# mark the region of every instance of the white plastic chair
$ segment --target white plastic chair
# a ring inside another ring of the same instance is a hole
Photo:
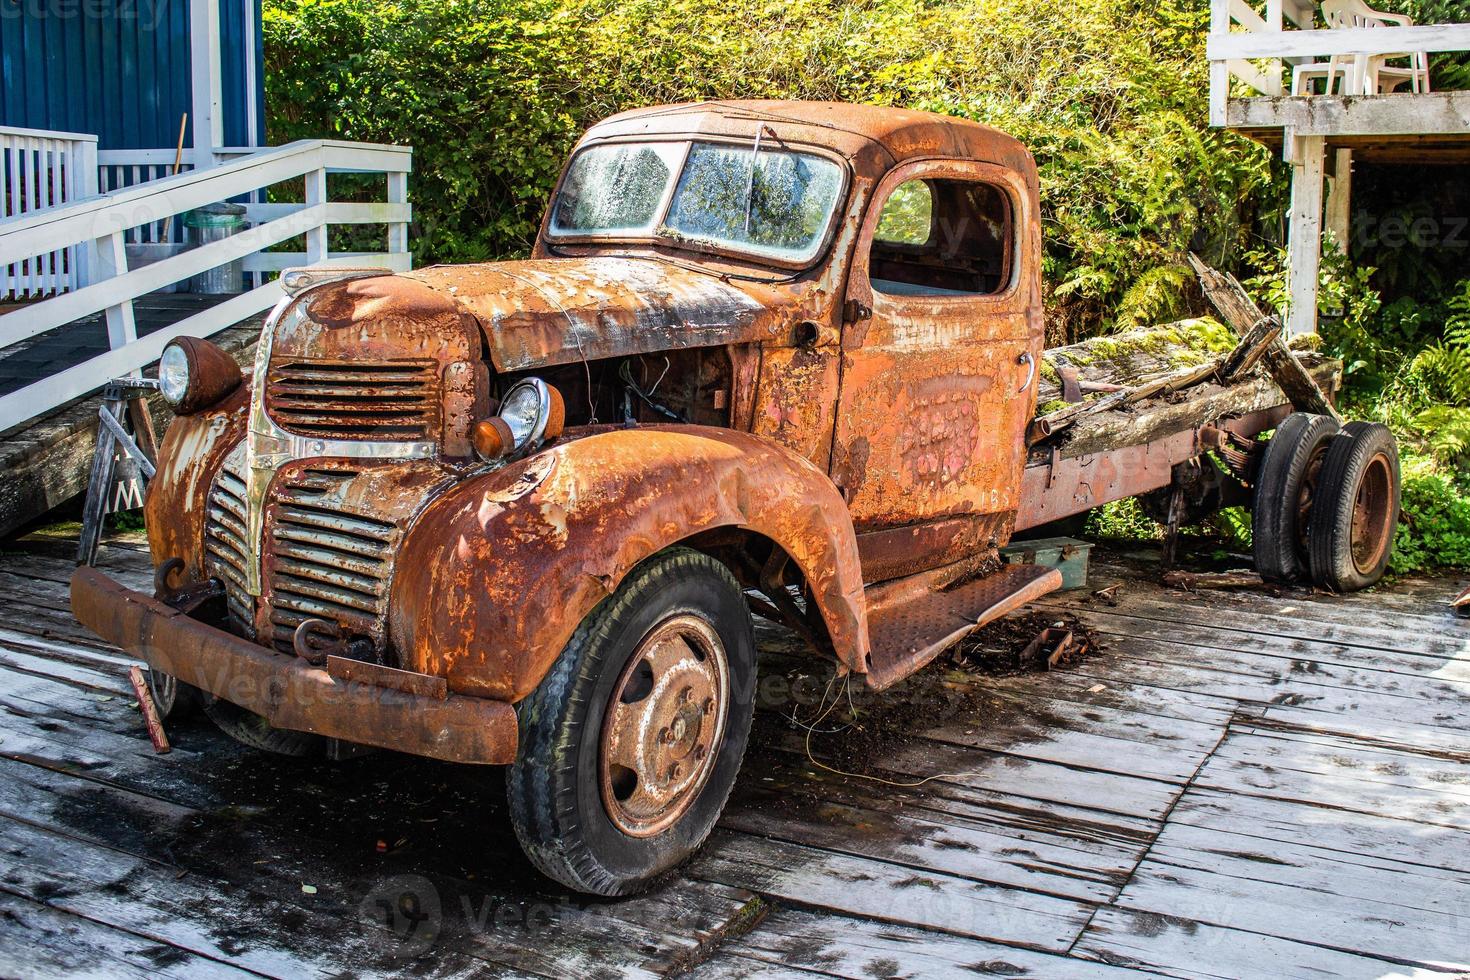
[[[1405,52],[1370,56],[1336,55],[1326,62],[1317,62],[1296,66],[1293,72],[1293,95],[1308,94],[1306,89],[1318,79],[1326,79],[1325,94],[1333,94],[1334,87],[1340,85],[1341,94],[1374,94],[1391,92],[1407,82],[1414,93],[1426,93],[1431,90],[1427,54],[1423,52]],[[1324,19],[1330,29],[1372,28],[1414,25],[1409,16],[1373,10],[1362,0],[1323,0],[1321,7]],[[1387,65],[1388,60],[1408,59],[1408,67]]]

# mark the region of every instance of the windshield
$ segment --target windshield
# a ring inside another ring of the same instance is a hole
[[[576,154],[554,205],[550,230],[552,235],[667,239],[708,245],[791,262],[809,261],[820,247],[844,185],[840,165],[818,154],[708,142],[595,145]]]

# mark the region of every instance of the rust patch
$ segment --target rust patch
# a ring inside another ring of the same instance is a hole
[[[392,640],[410,670],[447,676],[452,690],[515,701],[535,688],[582,619],[643,559],[681,540],[718,527],[748,528],[779,543],[805,575],[838,655],[852,669],[865,670],[866,630],[857,546],[841,500],[827,477],[805,460],[762,439],[725,430],[688,426],[652,426],[602,431],[555,445],[535,458],[465,482],[443,494],[421,516],[400,547],[390,606]]]

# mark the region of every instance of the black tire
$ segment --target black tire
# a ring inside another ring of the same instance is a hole
[[[1295,412],[1281,423],[1268,443],[1258,469],[1252,509],[1253,556],[1256,569],[1267,580],[1289,582],[1305,577],[1307,566],[1306,528],[1301,521],[1302,515],[1310,510],[1326,448],[1338,431],[1337,421],[1329,417]]]
[[[1308,528],[1309,563],[1315,584],[1335,592],[1356,591],[1373,585],[1383,576],[1391,556],[1400,511],[1400,471],[1396,443],[1389,429],[1378,423],[1354,422],[1347,424],[1329,446],[1319,477],[1319,490]]]
[[[540,685],[518,705],[520,740],[518,758],[506,775],[511,822],[528,858],[543,874],[577,891],[607,896],[636,892],[693,854],[713,829],[733,786],[745,752],[754,705],[755,655],[753,628],[741,588],[727,568],[706,554],[674,547],[645,562],[587,616]],[[614,696],[625,702],[626,677],[642,666],[633,661],[646,639],[671,621],[691,616],[710,627],[721,643],[728,668],[722,739],[705,754],[714,761],[700,767],[704,780],[689,790],[676,821],[648,836],[633,836],[618,827],[604,802],[603,759],[604,725]]]
[[[327,740],[319,735],[271,727],[263,717],[225,700],[201,692],[200,702],[205,715],[222,731],[233,739],[249,747],[279,755],[297,758],[317,758],[325,755]]]
[[[178,680],[171,675],[155,670],[149,670],[145,675],[148,686],[161,720],[177,720],[190,716],[201,707],[201,692],[193,686]]]

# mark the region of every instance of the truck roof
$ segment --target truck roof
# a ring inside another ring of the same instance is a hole
[[[827,147],[855,160],[879,147],[893,164],[908,159],[940,156],[994,162],[1028,173],[1035,167],[1029,152],[1019,140],[995,128],[965,119],[922,111],[873,105],[806,101],[750,100],[712,100],[643,108],[620,113],[593,126],[584,138],[588,141],[622,136],[696,133],[754,138],[761,124],[768,124],[784,139]]]

